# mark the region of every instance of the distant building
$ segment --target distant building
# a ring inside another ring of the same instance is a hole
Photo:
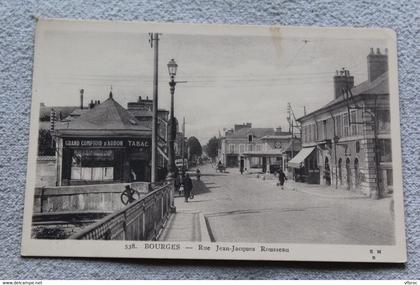
[[[392,191],[392,167],[390,121],[390,111],[388,77],[388,57],[386,53],[382,53],[378,48],[376,52],[372,48],[367,58],[368,80],[354,87],[354,78],[348,70],[340,70],[334,78],[334,99],[325,106],[298,119],[302,128],[302,150],[287,164],[295,169],[297,180],[361,192],[368,196],[374,197],[383,196]]]
[[[246,123],[241,125],[234,125],[234,128],[225,132],[225,136],[221,138],[219,153],[220,157],[219,160],[228,167],[236,167],[245,169],[260,168],[264,172],[273,172],[279,169],[286,170],[285,164],[292,156],[292,154],[297,153],[300,149],[300,142],[298,138],[292,139],[292,135],[288,132],[284,132],[279,128],[253,128],[251,123]]]
[[[158,151],[157,160],[159,176],[164,176],[166,172],[167,162],[167,142],[169,135],[169,130],[168,126],[169,118],[169,110],[159,109],[158,112],[158,145],[162,151]],[[137,102],[127,102],[127,110],[139,121],[141,125],[146,127],[152,129],[153,109],[153,100],[146,96],[146,99],[139,96]]]

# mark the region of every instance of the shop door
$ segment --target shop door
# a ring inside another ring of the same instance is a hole
[[[346,186],[347,190],[350,190],[351,186],[351,175],[350,160],[348,157],[346,160]]]
[[[267,159],[268,158],[264,157],[262,159],[262,172],[264,172],[264,174],[267,170]]]
[[[130,181],[150,181],[150,179],[148,171],[148,167],[146,161],[142,160],[131,160],[130,163]]]
[[[328,186],[332,185],[331,184],[331,179],[330,170],[329,161],[327,157],[325,159],[325,167],[324,172],[325,184]]]

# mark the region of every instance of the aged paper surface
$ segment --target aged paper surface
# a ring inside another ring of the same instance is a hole
[[[57,256],[204,259],[406,262],[406,255],[400,139],[396,44],[395,32],[385,29],[205,25],[40,19],[37,24],[35,47],[31,125],[22,245],[22,256]]]

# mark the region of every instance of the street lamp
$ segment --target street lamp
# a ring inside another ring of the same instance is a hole
[[[168,152],[168,178],[173,178],[175,171],[175,163],[174,144],[176,128],[175,124],[174,113],[174,95],[176,83],[175,78],[178,66],[174,59],[171,59],[167,65],[170,78],[169,84],[170,88],[171,98],[170,123],[169,143]]]
[[[176,63],[174,59],[171,59],[168,63],[167,65],[169,74],[172,81],[173,81],[176,75],[177,69],[178,68],[178,64]]]

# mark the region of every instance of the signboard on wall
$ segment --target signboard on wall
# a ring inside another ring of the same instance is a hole
[[[67,148],[118,148],[149,149],[151,146],[151,138],[63,138],[63,146]]]

